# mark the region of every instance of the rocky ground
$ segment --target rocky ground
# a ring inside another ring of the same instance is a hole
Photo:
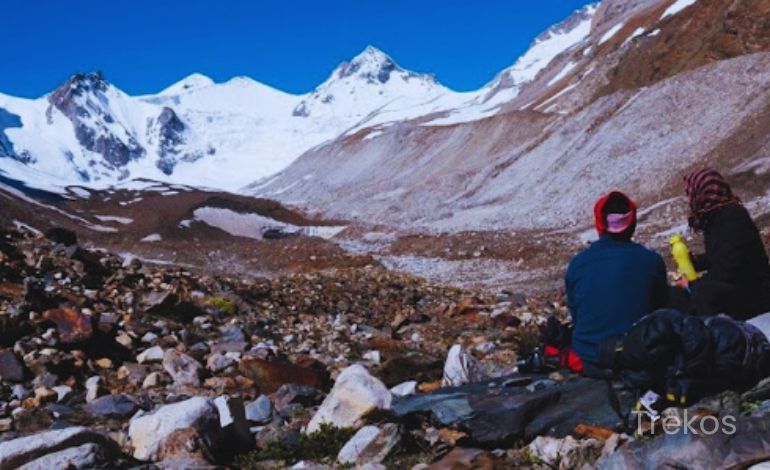
[[[178,267],[149,267],[136,260],[81,248],[74,233],[59,228],[44,236],[15,228],[0,231],[0,468],[324,468],[328,467],[405,468],[502,468],[520,467],[568,468],[605,462],[632,466],[646,442],[617,432],[617,419],[608,407],[605,388],[562,372],[530,378],[514,375],[518,351],[535,345],[539,324],[550,314],[562,318],[567,314],[558,296],[524,296],[505,291],[495,294],[440,286],[374,265],[265,278],[236,279],[195,274]],[[762,420],[770,395],[761,387],[748,399],[731,395],[753,436],[770,423]],[[714,414],[726,408],[729,396],[710,408]],[[743,443],[751,449],[768,449],[770,445]],[[712,460],[724,457],[715,443]]]

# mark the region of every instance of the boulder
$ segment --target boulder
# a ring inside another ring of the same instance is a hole
[[[218,432],[219,426],[219,419],[216,407],[210,399],[201,397],[194,397],[187,400],[161,407],[149,414],[142,415],[131,420],[128,433],[133,449],[133,455],[136,459],[144,461],[157,460],[162,445],[174,431],[186,428],[192,428],[205,435]]]
[[[0,351],[0,380],[7,382],[22,382],[25,377],[25,368],[24,364],[16,354],[12,350],[8,349]]]
[[[200,377],[199,375],[201,367],[200,363],[188,355],[172,350],[167,350],[164,354],[162,363],[165,370],[173,380],[175,385],[179,385],[200,386]]]
[[[380,463],[385,460],[400,440],[400,430],[397,424],[387,423],[381,427],[373,426],[365,426],[358,431],[343,447],[340,451],[337,458],[338,462],[343,465],[354,465],[359,466],[369,464],[375,464]]]
[[[374,377],[361,365],[352,365],[341,372],[334,386],[309,423],[306,432],[311,433],[320,429],[321,424],[328,423],[339,428],[346,428],[357,427],[361,425],[361,419],[370,412],[376,409],[390,409],[392,396],[384,384]]]
[[[101,448],[104,452],[113,455],[117,453],[117,444],[104,435],[84,427],[77,426],[59,430],[49,431],[0,443],[0,468],[16,468],[50,454],[74,447],[78,447],[87,444],[94,444]]]

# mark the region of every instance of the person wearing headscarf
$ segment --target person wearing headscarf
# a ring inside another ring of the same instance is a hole
[[[724,313],[738,320],[745,320],[770,310],[770,264],[758,229],[747,210],[722,175],[713,169],[706,168],[684,176],[685,191],[689,201],[688,223],[692,229],[703,234],[706,253],[692,256],[696,270],[706,272],[700,279],[688,283],[681,279],[679,284],[688,289],[691,295],[691,312],[700,315],[713,315]]]
[[[667,274],[664,262],[660,255],[632,241],[637,221],[637,208],[635,202],[622,192],[612,191],[598,200],[594,208],[595,226],[600,239],[573,258],[569,265],[565,278],[567,303],[574,325],[572,336],[572,348],[584,363],[587,371],[598,362],[599,347],[606,339],[620,335],[628,331],[634,323],[644,316],[666,305],[668,294]]]

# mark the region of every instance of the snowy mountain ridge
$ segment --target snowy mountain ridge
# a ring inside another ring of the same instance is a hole
[[[460,93],[444,87],[433,76],[404,70],[385,53],[369,45],[362,53],[337,67],[325,82],[305,95],[291,95],[246,77],[237,77],[220,84],[202,74],[194,73],[154,95],[130,96],[105,80],[99,73],[75,74],[59,88],[37,100],[0,95],[0,130],[0,174],[35,187],[57,191],[64,186],[76,184],[102,188],[130,178],[143,178],[236,191],[257,180],[279,172],[305,152],[321,144],[369,127],[374,136],[378,127],[420,118],[428,125],[447,125],[440,119],[459,114],[466,120],[480,119],[500,111],[500,105],[511,99],[520,85],[530,79],[572,43],[540,37],[526,57],[536,65],[519,66],[523,59],[478,91]],[[559,34],[583,38],[596,7],[587,7],[575,14],[584,19],[577,27],[559,28]],[[509,75],[517,85],[511,91]]]

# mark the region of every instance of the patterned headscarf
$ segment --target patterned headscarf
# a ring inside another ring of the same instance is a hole
[[[702,230],[704,227],[704,218],[707,213],[730,204],[740,203],[740,199],[734,195],[729,184],[719,172],[709,168],[707,168],[688,174],[684,179],[686,193],[689,198],[690,214],[688,219],[689,225],[695,230]]]

